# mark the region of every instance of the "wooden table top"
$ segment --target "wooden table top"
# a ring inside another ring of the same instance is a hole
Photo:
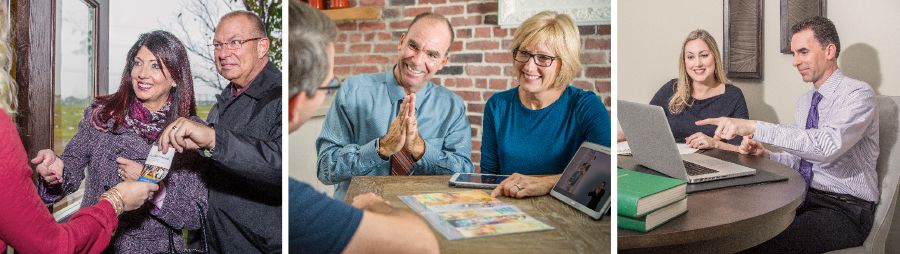
[[[442,253],[517,253],[609,253],[611,248],[611,225],[609,216],[605,216],[596,221],[584,214],[548,195],[521,199],[499,197],[502,201],[516,206],[526,213],[556,228],[552,230],[482,237],[450,241],[432,228],[439,242]],[[349,204],[353,197],[368,192],[373,192],[380,195],[397,207],[409,209],[397,196],[405,195],[466,190],[447,186],[450,176],[354,176],[351,181],[345,200]]]
[[[688,194],[688,212],[647,233],[641,233],[625,229],[618,229],[618,247],[620,252],[630,252],[651,253],[656,252],[679,253],[732,253],[749,248],[772,238],[785,229],[793,221],[796,209],[804,198],[805,184],[801,176],[794,170],[766,158],[742,155],[736,153],[718,150],[707,150],[704,154],[760,170],[764,170],[788,177],[786,181],[732,187]],[[627,169],[641,168],[631,156],[618,156],[618,166]]]

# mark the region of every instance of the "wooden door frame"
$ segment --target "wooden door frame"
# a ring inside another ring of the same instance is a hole
[[[19,112],[16,120],[20,128],[23,142],[29,157],[34,156],[38,150],[51,148],[53,144],[53,112],[56,65],[55,60],[56,5],[58,0],[13,0],[13,35],[16,54],[16,79],[19,88],[18,92]],[[94,52],[95,65],[93,69],[95,75],[93,96],[108,93],[109,33],[109,0],[82,0],[95,10],[93,26],[95,31],[93,40],[96,44]]]

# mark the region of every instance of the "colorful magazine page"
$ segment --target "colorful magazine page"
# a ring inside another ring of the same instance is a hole
[[[506,204],[492,197],[483,191],[475,190],[468,191],[424,194],[405,196],[400,198],[409,197],[410,202],[404,201],[414,210],[420,213],[425,212],[437,212],[470,208],[489,207],[493,207]]]
[[[138,180],[144,182],[157,183],[163,180],[167,175],[170,169],[175,154],[175,150],[170,148],[166,154],[159,151],[158,145],[153,145],[150,150],[141,175]]]
[[[436,230],[440,232],[449,240],[463,239],[476,237],[549,230],[554,228],[528,215],[516,207],[493,198],[483,191],[476,190],[459,192],[434,193],[404,196],[400,196],[401,200],[423,216]]]

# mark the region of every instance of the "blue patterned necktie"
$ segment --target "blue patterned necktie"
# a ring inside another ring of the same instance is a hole
[[[822,98],[823,98],[821,94],[816,91],[813,95],[806,123],[806,129],[817,129],[819,120],[818,109],[818,105]],[[801,159],[799,167],[799,171],[801,175],[806,183],[808,189],[811,185],[811,181],[813,176],[812,167],[812,163],[804,159]]]

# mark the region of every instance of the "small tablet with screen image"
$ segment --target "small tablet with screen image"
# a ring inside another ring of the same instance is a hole
[[[609,148],[585,141],[579,148],[561,175],[559,180],[551,191],[550,195],[586,214],[594,219],[599,219],[609,210],[611,193],[611,157]]]

